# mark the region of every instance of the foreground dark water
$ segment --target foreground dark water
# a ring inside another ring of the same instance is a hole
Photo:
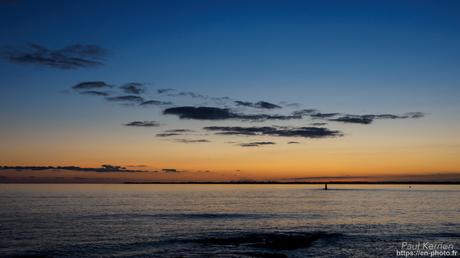
[[[268,257],[395,257],[403,242],[439,242],[454,245],[454,249],[458,251],[460,247],[460,186],[437,186],[429,185],[408,187],[403,185],[338,185],[327,191],[323,191],[320,185],[77,185],[0,185],[0,257],[29,256],[58,257]]]

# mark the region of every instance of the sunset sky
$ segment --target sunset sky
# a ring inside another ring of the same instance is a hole
[[[460,1],[126,1],[4,1],[0,3],[0,119],[0,179],[14,178],[25,181],[41,178],[58,181],[228,180],[288,180],[317,178],[359,178],[445,176],[460,179]],[[29,166],[53,166],[53,168],[31,170]],[[57,166],[74,166],[74,169],[62,169]],[[99,167],[104,164],[121,167]]]

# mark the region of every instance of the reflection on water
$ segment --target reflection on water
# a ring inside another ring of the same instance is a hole
[[[393,257],[403,241],[442,241],[454,244],[459,250],[460,244],[460,186],[413,185],[411,189],[406,185],[329,185],[329,191],[322,191],[322,185],[0,185],[0,256],[38,255],[54,257],[111,256],[134,257],[138,256],[165,257]]]

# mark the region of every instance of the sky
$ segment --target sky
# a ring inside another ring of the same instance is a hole
[[[172,181],[281,180],[363,178],[367,180],[386,178],[460,178],[460,44],[460,3],[456,1],[118,1],[47,1],[1,0],[0,9],[0,180],[98,181]]]

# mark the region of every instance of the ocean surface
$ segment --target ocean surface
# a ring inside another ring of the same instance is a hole
[[[428,241],[453,245],[455,250],[460,251],[460,186],[413,185],[411,189],[406,185],[329,185],[329,191],[322,190],[323,185],[159,185],[89,184],[1,184],[0,189],[0,257],[19,257],[23,256],[40,257],[395,257],[403,242],[412,243]]]

